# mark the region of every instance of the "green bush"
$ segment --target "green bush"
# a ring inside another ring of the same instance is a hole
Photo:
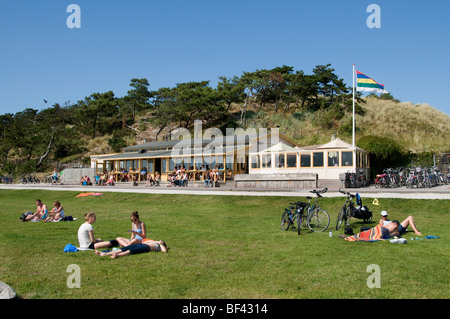
[[[358,140],[357,146],[365,150],[369,155],[371,168],[372,177],[379,173],[385,168],[404,166],[408,163],[409,159],[407,155],[403,152],[399,144],[394,140],[390,138],[378,136],[369,135],[365,136]]]

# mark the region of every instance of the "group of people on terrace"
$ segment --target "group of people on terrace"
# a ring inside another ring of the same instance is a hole
[[[168,187],[178,186],[182,187],[187,186],[189,181],[203,181],[205,187],[213,187],[215,182],[223,178],[225,171],[223,164],[215,165],[213,169],[209,169],[209,165],[201,165],[200,169],[196,170],[191,166],[187,171],[184,165],[178,165],[172,172],[167,174]],[[144,181],[146,182],[145,186],[160,186],[161,179],[161,175],[158,171],[153,174],[146,171],[148,170],[144,167],[141,171],[135,171],[131,168],[127,171],[123,168],[119,171],[112,171],[102,174],[97,172],[94,177],[95,181],[95,185],[102,186],[114,186],[116,182],[131,182]],[[92,185],[88,176],[83,176],[80,180],[80,185]],[[139,174],[141,175],[139,179]]]
[[[218,181],[219,179],[223,177],[224,172],[224,168],[222,164],[219,165],[215,165],[214,169],[209,169],[209,165],[201,165],[200,170],[194,170],[194,167],[190,167],[189,171],[186,170],[184,165],[179,165],[173,172],[168,174],[168,180],[170,183],[167,187],[178,186],[182,187],[187,185],[189,181],[204,181],[204,187],[210,187],[214,186],[214,182]]]

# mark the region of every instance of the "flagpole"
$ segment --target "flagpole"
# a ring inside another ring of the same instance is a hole
[[[353,85],[353,105],[352,126],[352,146],[354,150],[355,148],[355,64],[353,64],[353,71],[352,75]]]

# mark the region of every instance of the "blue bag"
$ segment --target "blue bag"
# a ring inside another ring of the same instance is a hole
[[[64,249],[64,252],[77,252],[78,250],[75,246],[71,244],[67,244]]]

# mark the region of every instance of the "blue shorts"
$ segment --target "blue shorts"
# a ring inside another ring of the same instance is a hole
[[[130,254],[135,254],[146,253],[150,251],[150,247],[148,245],[144,244],[135,244],[120,248],[123,251],[121,252],[130,251]]]
[[[400,223],[398,229],[398,230],[400,234],[401,235],[405,234],[407,232],[407,228],[403,227]]]

